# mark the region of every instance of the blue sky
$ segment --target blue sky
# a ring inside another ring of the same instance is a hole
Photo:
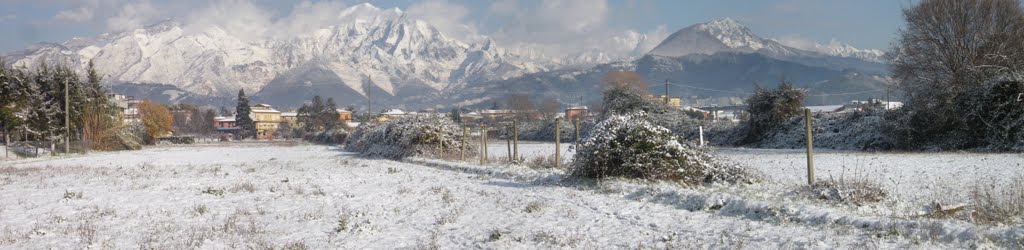
[[[460,36],[480,35],[491,37],[500,44],[535,44],[556,50],[558,45],[571,44],[576,40],[596,40],[630,31],[661,37],[689,25],[727,17],[738,21],[763,37],[779,39],[791,44],[824,43],[836,40],[861,48],[887,49],[902,22],[901,9],[912,4],[909,0],[818,0],[710,1],[574,0],[552,1],[520,0],[476,1],[470,0],[400,0],[396,1],[370,1],[373,5],[383,8],[397,7],[439,26],[442,31]],[[316,1],[312,2],[263,0],[173,0],[0,0],[0,33],[7,34],[0,42],[0,51],[7,52],[24,48],[36,42],[62,42],[76,36],[87,37],[110,31],[127,30],[168,18],[202,18],[195,13],[210,13],[223,16],[244,16],[254,12],[272,21],[303,16],[301,5],[314,9],[350,6],[362,1]],[[221,7],[211,11],[200,11],[210,9],[213,4]]]

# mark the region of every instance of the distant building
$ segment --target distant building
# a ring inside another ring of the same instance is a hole
[[[233,133],[239,129],[236,121],[234,117],[221,117],[219,116],[214,118],[214,127],[217,131]]]
[[[668,106],[673,107],[681,107],[681,99],[677,97],[669,97],[668,100]],[[664,103],[665,101],[666,96],[664,95],[659,95],[655,96],[650,96],[655,99],[660,103]]]
[[[353,119],[353,115],[352,111],[345,110],[341,109],[336,109],[339,115],[338,120],[344,122],[351,122]]]
[[[382,111],[381,116],[380,116],[375,119],[376,122],[385,122],[392,119],[403,116],[407,115],[407,113],[399,109],[390,109],[383,112]]]
[[[250,107],[251,109],[250,117],[254,123],[256,131],[256,139],[273,139],[273,135],[277,130],[282,120],[281,112],[274,109],[271,105],[265,104],[260,104],[255,106]]]
[[[281,112],[281,116],[282,122],[292,124],[292,125],[297,124],[298,120],[297,119],[297,113],[295,112]]]
[[[577,107],[572,107],[565,110],[565,118],[568,120],[574,120],[578,119],[582,120],[586,118],[589,114],[589,112],[588,107],[584,106],[575,106]]]

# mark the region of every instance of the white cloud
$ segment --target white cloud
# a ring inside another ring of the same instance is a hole
[[[75,22],[80,22],[92,20],[94,16],[94,7],[89,7],[83,6],[75,9],[65,10],[59,11],[53,18],[60,21]]]
[[[442,33],[449,37],[468,42],[480,39],[478,32],[473,24],[469,22],[466,18],[470,11],[467,7],[457,4],[450,3],[445,0],[428,0],[408,6],[406,13],[409,17],[422,20],[434,26]]]
[[[139,28],[161,19],[160,12],[148,1],[140,1],[123,4],[123,5],[115,16],[111,17],[106,20],[107,29],[114,31],[121,31]]]
[[[271,13],[249,1],[241,0],[223,0],[214,2],[202,9],[194,12],[186,17],[183,29],[187,32],[192,33],[200,33],[208,31],[213,28],[218,28],[244,41],[251,41],[264,38],[268,35],[268,29],[272,24]]]

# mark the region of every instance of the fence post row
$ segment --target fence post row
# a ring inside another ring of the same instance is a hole
[[[807,151],[807,171],[808,185],[813,187],[814,178],[813,155],[812,134],[811,111],[809,108],[805,108],[806,139]]]

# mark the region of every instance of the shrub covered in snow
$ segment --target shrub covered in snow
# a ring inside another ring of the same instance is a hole
[[[888,116],[884,125],[886,134],[894,139],[900,149],[961,149],[1024,150],[1024,85],[1024,81],[1007,78],[1001,78],[972,86],[955,97],[940,101],[917,99],[912,99],[900,110]]]
[[[805,90],[795,88],[790,82],[782,82],[777,89],[772,90],[759,88],[754,93],[747,101],[750,118],[748,121],[746,141],[754,141],[760,139],[767,132],[781,125],[792,118],[802,113],[803,101],[806,96]]]
[[[303,134],[303,139],[307,141],[318,143],[327,144],[344,144],[348,137],[349,133],[348,129],[344,128],[334,128],[333,130],[311,133]]]
[[[351,134],[346,143],[346,149],[353,152],[357,152],[364,156],[397,159],[413,156],[441,157],[459,155],[462,144],[463,129],[448,118],[442,115],[421,114],[404,116],[379,124],[364,124]],[[467,138],[466,153],[468,157],[477,153],[472,138]]]
[[[671,180],[693,185],[697,184],[719,182],[753,182],[752,176],[738,166],[720,162],[703,148],[682,141],[666,128],[652,124],[644,111],[638,111],[625,115],[609,115],[597,125],[581,143],[575,156],[571,172],[573,176],[593,178],[618,177]]]

